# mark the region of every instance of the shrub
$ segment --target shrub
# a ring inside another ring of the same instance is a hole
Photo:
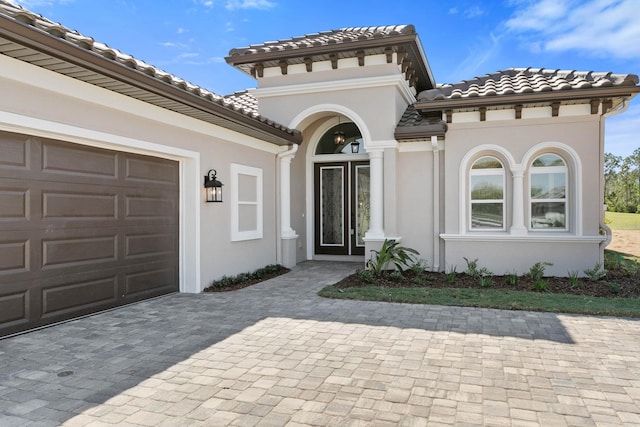
[[[542,279],[537,279],[534,283],[534,288],[538,291],[542,292],[548,290],[548,283]]]
[[[379,251],[371,250],[374,254],[367,263],[367,269],[376,276],[380,276],[389,264],[393,264],[398,270],[402,271],[406,268],[415,263],[414,255],[418,255],[417,251],[411,248],[400,246],[398,242],[394,240],[386,239]]]
[[[369,283],[373,283],[374,279],[373,274],[368,270],[358,270],[357,272],[357,276],[362,282]]]
[[[393,271],[388,275],[389,279],[395,282],[397,282],[401,281],[404,277],[402,273],[400,271],[396,270],[397,271]]]
[[[411,271],[417,276],[419,276],[423,274],[428,268],[427,261],[423,259],[420,259],[410,266]]]
[[[606,275],[606,271],[602,268],[602,263],[598,262],[599,263],[596,263],[592,269],[585,269],[584,272],[587,277],[592,281],[597,281],[604,277]]]
[[[506,274],[506,283],[511,286],[516,286],[518,281],[518,277],[517,273],[514,272]]]
[[[457,276],[456,267],[454,264],[453,266],[449,266],[446,271],[446,281],[449,283],[454,283],[456,279]]]
[[[476,278],[480,277],[480,273],[478,269],[478,259],[471,260],[467,259],[469,258],[463,257],[467,265],[467,269],[466,269],[465,273],[471,277]]]
[[[536,262],[529,270],[527,276],[535,283],[541,280],[544,275],[545,270],[547,266],[552,266],[554,263],[544,262]]]

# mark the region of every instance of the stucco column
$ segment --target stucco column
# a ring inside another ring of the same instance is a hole
[[[384,209],[383,200],[384,180],[383,149],[368,150],[370,162],[370,229],[366,232],[364,240],[384,240],[385,236],[383,223]]]
[[[513,184],[513,200],[512,221],[512,225],[510,231],[512,235],[524,235],[528,233],[524,223],[524,167],[519,166],[512,168]]]
[[[280,179],[280,226],[282,255],[281,262],[285,267],[290,268],[296,265],[296,243],[298,236],[291,226],[291,164],[299,145],[294,145],[291,150],[278,154],[279,159]]]

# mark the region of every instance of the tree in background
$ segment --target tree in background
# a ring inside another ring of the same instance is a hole
[[[631,155],[625,158],[608,153],[605,153],[605,162],[604,166],[605,180],[605,201],[609,211],[633,213],[640,213],[640,148],[637,148]]]

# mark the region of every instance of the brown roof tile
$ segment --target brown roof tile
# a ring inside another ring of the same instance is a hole
[[[638,76],[631,74],[616,74],[604,72],[542,69],[540,68],[510,68],[505,70],[453,84],[447,84],[439,85],[435,88],[421,92],[417,97],[418,101],[431,101],[465,99],[483,97],[493,97],[501,95],[512,95],[575,90],[621,86],[636,86],[638,82]]]
[[[386,38],[401,35],[411,35],[415,34],[415,29],[413,25],[395,25],[393,26],[363,27],[351,27],[308,34],[297,37],[251,45],[246,47],[232,49],[229,53],[229,57],[238,56],[242,56],[263,53],[277,52],[322,46],[333,46],[342,45],[365,40],[372,40]]]

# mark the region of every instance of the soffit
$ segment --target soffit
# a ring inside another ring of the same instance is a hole
[[[302,139],[300,132],[286,127],[259,115],[256,108],[249,108],[246,103],[238,102],[235,96],[223,97],[121,52],[23,8],[0,0],[0,53],[67,76],[173,111],[277,145],[300,143]]]

